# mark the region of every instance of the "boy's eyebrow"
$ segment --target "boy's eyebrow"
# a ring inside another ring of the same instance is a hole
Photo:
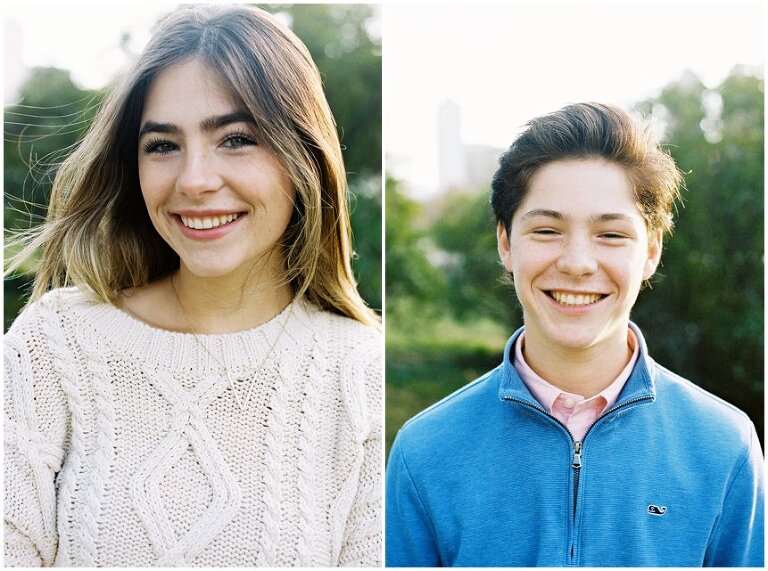
[[[551,218],[562,221],[569,221],[571,217],[561,212],[549,209],[534,209],[524,214],[522,218],[523,219],[539,216]],[[621,220],[632,220],[629,215],[622,213],[603,213],[601,214],[595,214],[591,216],[591,220],[593,223],[598,222],[605,222]]]
[[[523,219],[529,218],[537,216],[542,216],[552,218],[559,220],[566,220],[569,218],[560,212],[548,209],[534,209],[525,213],[522,218]]]
[[[604,222],[624,220],[628,221],[632,218],[628,215],[623,213],[606,213],[598,215],[592,215],[592,222]]]
[[[210,117],[203,119],[200,123],[201,129],[205,132],[211,132],[233,123],[238,123],[242,122],[251,124],[255,123],[250,113],[243,111],[236,111],[234,112]],[[176,124],[168,122],[160,122],[148,120],[142,127],[139,134],[139,138],[149,133],[154,133],[178,135],[182,132],[181,128]]]

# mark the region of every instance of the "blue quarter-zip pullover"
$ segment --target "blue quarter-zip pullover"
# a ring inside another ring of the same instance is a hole
[[[575,442],[565,426],[547,413],[528,390],[512,365],[514,345],[522,329],[508,340],[502,365],[411,419],[400,431],[388,459],[386,493],[386,565],[392,566],[763,566],[763,511],[762,454],[753,424],[743,412],[660,366],[650,358],[640,331],[632,324],[640,344],[640,355],[617,403],[597,420],[580,442]]]

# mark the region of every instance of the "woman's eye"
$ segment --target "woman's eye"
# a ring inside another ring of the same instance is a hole
[[[152,154],[158,154],[162,155],[171,153],[177,149],[177,146],[173,143],[166,141],[150,140],[144,145],[144,149],[145,153]]]
[[[227,136],[224,140],[223,145],[228,148],[232,149],[236,149],[244,147],[249,146],[255,145],[256,143],[252,138],[246,135],[242,134],[234,134]]]

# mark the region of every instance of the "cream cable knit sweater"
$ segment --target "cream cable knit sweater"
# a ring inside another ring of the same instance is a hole
[[[96,302],[74,288],[52,291],[25,310],[5,337],[5,565],[112,566],[291,566],[382,565],[381,526],[381,337],[377,332],[354,321],[325,312],[298,300],[269,322],[247,332],[199,337],[215,357],[229,368],[235,379],[256,379],[248,412],[239,410],[224,370],[189,334],[174,333],[150,327],[110,305]],[[263,360],[286,321],[286,328],[268,359]],[[239,381],[238,392],[244,398],[249,381]]]

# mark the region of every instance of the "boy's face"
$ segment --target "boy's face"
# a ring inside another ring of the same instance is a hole
[[[626,339],[629,316],[643,281],[651,277],[657,267],[661,253],[661,236],[648,236],[645,222],[635,203],[631,183],[622,167],[599,158],[561,160],[543,166],[532,177],[527,195],[512,218],[509,237],[500,223],[498,230],[498,249],[505,268],[513,274],[516,292],[523,309],[527,343],[537,343],[541,348],[561,352],[576,352],[614,345],[618,339]]]

